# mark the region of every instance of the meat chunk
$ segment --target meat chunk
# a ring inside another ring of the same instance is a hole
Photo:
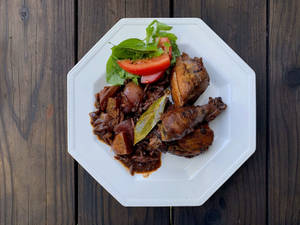
[[[110,114],[104,113],[102,112],[98,118],[91,124],[96,127],[98,125],[102,123],[109,123],[109,122],[112,118],[108,115]]]
[[[105,86],[96,96],[96,97],[99,103],[100,104],[95,106],[98,108],[100,108],[101,111],[104,111],[106,109],[109,96],[110,97],[114,97],[114,96],[117,92],[119,90],[120,86]]]
[[[125,132],[120,132],[115,136],[113,141],[112,144],[112,148],[115,153],[115,154],[120,155],[126,155],[131,153],[132,151],[132,142],[129,137]]]
[[[208,124],[206,124],[199,126],[201,127],[196,129],[191,133],[179,140],[178,141],[178,145],[183,149],[186,151],[193,152],[201,152],[206,151],[211,144],[212,144],[214,137],[214,131],[209,128]]]
[[[143,110],[147,110],[149,106],[153,104],[153,102],[164,95],[164,92],[166,88],[162,85],[155,85],[147,84],[144,90],[145,94],[144,96],[144,100],[141,107],[141,113]]]
[[[147,137],[149,141],[149,143],[147,145],[146,149],[151,151],[156,150],[157,150],[161,152],[166,152],[167,150],[167,144],[161,140],[161,137],[160,132],[157,126],[149,133],[149,135]]]
[[[212,143],[214,138],[214,134],[212,130],[209,127],[207,123],[205,124],[201,124],[199,128],[198,128],[193,132],[189,134],[183,138],[177,141],[168,147],[168,152],[180,156],[189,157],[194,157],[207,150]]]
[[[212,120],[223,111],[228,107],[223,103],[221,98],[210,98],[209,103],[205,105],[201,106],[190,106],[174,108],[168,111],[162,115],[162,122],[160,128],[161,136],[163,141],[171,141],[178,140],[182,138],[186,135],[192,132],[198,124],[204,121],[210,121]]]
[[[140,86],[135,84],[134,82],[130,82],[126,84],[122,94],[122,103],[121,105],[124,111],[125,112],[127,113],[136,111],[138,106],[140,103],[142,99],[144,94],[143,90]]]
[[[113,118],[115,118],[119,117],[120,112],[119,107],[119,103],[117,98],[113,98],[112,97],[108,98],[106,110],[107,114]]]
[[[102,133],[103,131],[103,133],[107,131],[107,130],[112,131],[111,127],[113,127],[111,123],[112,119],[107,113],[101,113],[98,119],[93,122],[94,130],[94,132]]]
[[[94,122],[98,119],[100,112],[101,111],[97,111],[89,113],[89,114],[91,121],[92,126]]]
[[[162,115],[162,122],[160,127],[161,135],[163,141],[172,141],[180,139],[194,130],[194,127],[198,124],[203,121],[208,112],[207,108],[201,107],[191,106],[187,106],[185,107],[175,108]]]
[[[134,137],[134,123],[132,118],[125,120],[120,123],[114,128],[114,132],[117,134],[121,132],[125,132],[128,136],[129,137],[131,142],[133,143]]]
[[[204,66],[201,58],[194,57],[192,60],[186,53],[182,53],[182,55],[176,59],[176,64],[173,70],[171,80],[171,85],[172,97],[176,106],[183,106],[187,103],[192,103],[197,100],[198,97],[205,91],[209,84],[210,79],[208,74]]]
[[[93,130],[94,132],[101,140],[110,145],[112,143],[113,135],[112,133],[114,128],[118,123],[118,118],[113,118],[107,113],[102,112],[96,120],[92,121],[91,122],[94,128]]]

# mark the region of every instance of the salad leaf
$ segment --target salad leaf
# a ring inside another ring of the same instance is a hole
[[[123,85],[125,80],[127,79],[131,79],[133,81],[137,84],[138,84],[138,80],[139,76],[131,74],[125,71],[122,68],[121,69],[117,63],[117,58],[116,58],[112,55],[111,55],[107,62],[106,67],[106,82],[113,85]]]
[[[132,80],[136,85],[140,84],[138,82],[138,80],[140,77],[140,76],[129,73],[122,69],[121,69],[119,73],[118,73],[121,78],[125,80],[124,81],[127,79],[128,79]]]
[[[169,93],[168,93],[156,100],[141,116],[137,122],[134,129],[134,144],[138,143],[140,141],[145,138],[160,120],[161,115],[164,111],[165,106],[167,101],[167,97],[169,96]]]
[[[166,49],[167,49],[172,45],[168,42],[164,42],[163,44]]]
[[[174,43],[177,39],[177,36],[175,34],[166,32],[159,32],[157,35],[157,37],[168,37],[170,41],[174,41]]]
[[[161,55],[163,52],[164,51],[160,48],[155,47],[155,50],[147,50],[147,49],[143,47],[139,50],[131,48],[124,47],[120,47],[118,44],[118,46],[114,46],[112,49],[112,55],[119,59],[131,59],[136,60],[134,59],[149,58]],[[152,49],[153,49],[152,45],[151,48]]]
[[[172,26],[167,25],[156,20],[155,20],[151,22],[146,29],[146,43],[153,44],[154,41],[156,41],[156,38],[163,37],[168,37],[171,43],[172,49],[172,54],[171,65],[173,65],[176,63],[176,59],[179,55],[180,57],[180,52],[176,43],[177,37],[175,34],[169,32],[165,32],[172,29]]]
[[[154,27],[150,25],[153,24],[154,20],[151,24],[150,23],[146,29],[146,38],[145,38],[147,45],[150,41],[150,39],[153,35],[154,29]]]
[[[157,46],[149,44],[147,45],[144,41],[137,38],[131,38],[123,41],[116,46],[115,45],[112,49],[115,47],[120,48],[130,49],[132,50],[139,51],[152,52],[157,51]]]
[[[174,65],[176,62],[176,58],[181,54],[179,49],[176,43],[176,41],[172,41],[171,39],[172,50],[172,54],[171,65]]]
[[[173,39],[175,37],[176,37],[175,41],[177,38],[174,34],[165,32],[161,32],[163,31],[167,31],[172,29],[172,26],[170,26],[166,24],[162,23],[157,20],[153,20],[148,26],[146,29],[146,42],[147,44],[152,42],[154,41],[156,37],[169,37],[167,36],[163,36],[163,34],[171,34]]]

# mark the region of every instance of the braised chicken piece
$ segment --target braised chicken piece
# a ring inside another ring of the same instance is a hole
[[[227,108],[227,105],[223,103],[222,99],[221,97],[217,97],[215,98],[209,97],[209,101],[207,105],[207,106],[209,109],[209,113],[206,115],[205,120],[206,121],[208,122],[213,120],[223,111]]]
[[[209,121],[213,120],[216,116],[226,109],[227,105],[223,103],[221,97],[213,99],[214,98],[210,98],[208,104],[201,106],[189,106],[174,108],[170,110],[163,114],[161,118],[162,122],[160,128],[161,136],[162,140],[167,142],[172,141],[178,140],[182,138],[193,131],[198,124],[204,121]]]
[[[177,140],[182,138],[193,131],[195,126],[203,121],[205,117],[208,113],[208,109],[204,107],[194,106],[187,106],[185,107],[175,108],[162,115],[162,122],[160,127],[161,135],[163,141],[172,141]]]
[[[179,156],[192,157],[193,157],[207,150],[212,143],[214,138],[214,134],[213,130],[210,129],[207,123],[203,124],[202,124],[196,129],[191,133],[179,140],[174,143],[168,147],[168,152]]]
[[[190,152],[202,152],[207,150],[208,148],[212,143],[214,138],[214,134],[213,130],[210,129],[207,123],[205,124],[201,124],[199,128],[196,129],[191,133],[181,139],[177,141],[178,145],[183,149]]]
[[[183,106],[188,103],[192,104],[196,101],[199,96],[205,91],[209,84],[210,79],[208,74],[202,62],[202,58],[194,57],[193,59],[189,57],[186,53],[182,53],[182,55],[176,59],[176,64],[173,70],[171,80],[171,85],[172,97],[176,106]]]

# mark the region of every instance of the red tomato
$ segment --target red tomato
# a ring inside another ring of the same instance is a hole
[[[169,57],[172,58],[172,48],[171,43],[168,37],[160,37],[159,40],[158,46],[162,48],[163,49],[165,53],[169,54]],[[169,43],[170,45],[170,46],[167,50],[165,44],[163,43]]]
[[[141,83],[147,84],[148,83],[152,83],[158,80],[164,75],[165,71],[163,71],[165,70],[161,71],[157,73],[151,75],[143,76],[141,78]]]
[[[140,75],[151,75],[166,69],[170,66],[170,60],[169,55],[165,54],[162,54],[162,55],[148,59],[141,59],[133,61],[133,60],[128,59],[122,60],[118,60],[117,62],[120,67],[126,71],[133,74]]]

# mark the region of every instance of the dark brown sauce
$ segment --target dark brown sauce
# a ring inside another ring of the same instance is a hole
[[[114,128],[124,120],[133,119],[135,124],[144,111],[157,99],[163,95],[165,90],[169,85],[169,77],[164,77],[164,79],[152,85],[140,85],[144,92],[142,99],[135,111],[127,112],[125,107],[122,106],[122,98],[126,84],[114,92],[113,98],[116,98],[119,103],[119,115],[117,118],[117,123],[115,119],[110,119],[105,122],[96,123],[96,120],[100,119],[102,113],[107,114],[107,107],[105,110],[101,109],[101,97],[105,95],[100,92],[95,95],[95,105],[96,111],[91,113],[90,112],[91,124],[93,127],[94,133],[100,141],[110,146],[111,146],[115,136]],[[152,136],[149,134],[144,140],[134,146],[133,145],[132,153],[125,155],[115,155],[115,158],[125,167],[129,170],[132,175],[136,173],[143,174],[148,177],[150,173],[158,169],[161,165],[161,153],[167,150],[162,148],[161,149],[157,148],[153,149],[149,143]],[[106,88],[106,93],[110,93],[110,89]],[[105,120],[104,116],[101,120]]]
[[[143,163],[139,165],[139,163],[132,160],[126,161],[121,159],[117,156],[115,156],[115,159],[119,161],[130,173],[131,175],[138,174],[143,174],[144,177],[148,177],[151,173],[157,170],[161,165],[161,153],[159,152],[160,157],[156,160],[152,162]]]
[[[139,154],[138,156],[137,153],[137,146],[134,146],[134,150],[132,154],[128,155],[122,156],[115,155],[115,159],[119,161],[130,173],[131,175],[138,174],[142,174],[145,178],[149,176],[152,172],[156,171],[161,165],[161,152],[157,150],[150,151],[150,152],[145,149],[143,149],[140,146],[138,150]],[[96,134],[98,140],[107,145],[110,146],[110,144],[103,140],[100,135]],[[148,154],[152,154],[150,160],[146,160],[144,161],[146,162],[140,162],[137,157],[140,157],[140,159],[143,159],[143,156],[147,159],[147,156],[149,159],[150,155]],[[91,124],[94,128],[92,121],[91,119]]]
[[[118,159],[118,156],[115,156],[115,159],[121,163],[130,173],[131,175],[138,174],[142,174],[144,178],[150,177],[149,176],[150,174],[155,171],[159,168],[160,168],[161,164],[161,152],[159,152],[159,158],[156,159],[158,160],[154,162],[156,163],[149,164],[143,165],[145,166],[139,166],[141,167],[134,166],[134,168],[139,168],[137,169],[130,169],[131,165],[135,164],[133,162],[129,163],[126,163],[120,159]],[[109,146],[105,141],[103,141],[99,135],[96,135],[98,140],[103,143],[108,145]]]

